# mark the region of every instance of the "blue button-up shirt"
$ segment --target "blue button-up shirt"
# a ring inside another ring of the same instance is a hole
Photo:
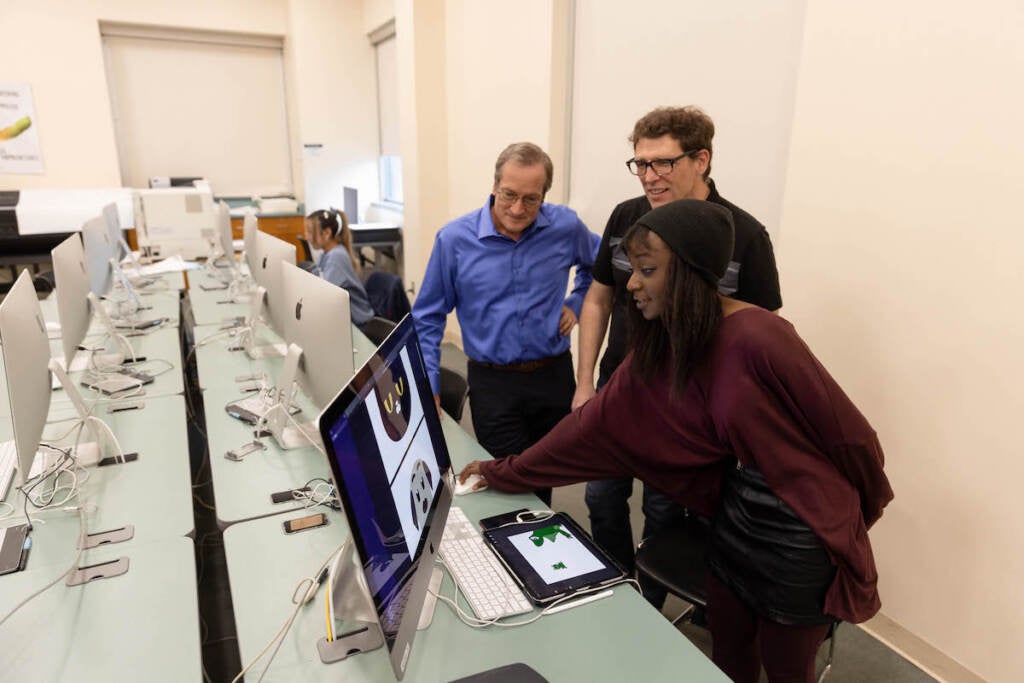
[[[533,224],[516,241],[496,231],[491,212],[493,197],[480,209],[446,224],[437,234],[425,275],[412,311],[434,394],[439,393],[440,346],[448,313],[456,308],[465,352],[470,359],[502,365],[556,356],[568,350],[571,340],[558,331],[563,304],[579,316],[583,299],[591,281],[591,269],[600,241],[570,208],[544,202]],[[568,278],[571,267],[576,266],[574,289],[566,298]]]

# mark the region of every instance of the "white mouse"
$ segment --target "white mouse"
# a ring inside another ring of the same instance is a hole
[[[463,495],[483,490],[487,488],[486,483],[478,489],[474,490],[474,486],[479,482],[484,482],[484,478],[477,474],[473,474],[468,477],[464,483],[460,483],[456,477],[456,484],[455,482],[454,495]]]

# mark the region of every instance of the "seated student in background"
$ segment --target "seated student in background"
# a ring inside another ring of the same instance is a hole
[[[598,395],[566,417],[544,438],[518,456],[467,465],[459,479],[479,473],[491,488],[511,492],[629,475],[654,485],[691,510],[711,517],[707,614],[713,639],[713,661],[735,681],[756,683],[762,663],[770,681],[814,681],[814,656],[834,618],[860,623],[878,612],[877,574],[867,531],[894,495],[883,472],[883,454],[874,430],[813,355],[789,322],[765,309],[717,294],[733,248],[733,220],[727,209],[709,202],[685,199],[655,209],[640,218],[622,240],[633,271],[627,286],[632,298],[630,352]]]
[[[318,273],[323,279],[347,290],[349,294],[351,318],[356,325],[362,326],[374,316],[367,294],[358,274],[359,268],[352,245],[352,236],[344,212],[334,212],[320,209],[308,215],[305,222],[306,237],[312,248],[324,251],[318,263]]]

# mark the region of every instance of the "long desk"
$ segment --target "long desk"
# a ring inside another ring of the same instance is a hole
[[[188,538],[173,538],[127,548],[121,545],[99,547],[84,553],[80,566],[128,557],[128,573],[68,588],[63,579],[25,606],[0,627],[0,679],[12,681],[114,681],[130,679],[173,682],[201,680],[202,673],[193,544]],[[0,614],[5,614],[27,596],[51,582],[64,567],[47,566],[0,577]],[[74,558],[74,551],[67,553],[67,564]]]
[[[147,400],[145,409],[110,413],[99,407],[93,413],[110,426],[124,451],[140,454],[135,462],[85,469],[87,478],[81,486],[79,498],[68,505],[84,504],[86,508],[86,533],[104,532],[130,525],[134,526],[134,538],[123,545],[184,537],[193,531],[192,496],[183,397],[175,396]],[[32,532],[33,546],[28,559],[28,570],[70,562],[68,551],[77,544],[80,526],[78,514],[55,510],[42,513]],[[44,430],[44,442],[66,431],[70,423],[60,421],[73,415],[68,404],[54,406],[50,414],[51,421]],[[0,526],[23,522],[24,496],[12,487],[6,499],[16,512],[0,522]],[[0,421],[0,440],[11,438],[10,421]],[[70,446],[75,440],[72,433],[57,444]],[[0,577],[0,585],[5,584],[5,577]]]
[[[447,681],[513,662],[528,663],[549,681],[726,681],[725,675],[629,586],[618,586],[613,597],[547,617],[525,627],[473,629],[461,623],[447,605],[438,602],[431,626],[415,636],[406,681]],[[299,514],[279,515],[233,525],[223,532],[242,662],[250,662],[272,637],[295,608],[289,599],[297,582],[313,573],[349,536],[343,514],[327,511],[329,524],[323,527],[290,535],[283,533],[282,522]],[[317,655],[316,641],[324,635],[324,592],[322,588],[314,601],[303,607],[269,671],[273,680],[392,681],[393,674],[384,648],[325,666]],[[456,498],[454,502],[472,519],[539,504],[534,495],[509,495],[486,491]],[[446,415],[442,425],[456,471],[473,458],[487,457],[480,446]],[[452,581],[446,575],[441,590],[442,595],[455,596]],[[526,620],[529,614],[508,621]],[[263,661],[254,670],[262,671]]]

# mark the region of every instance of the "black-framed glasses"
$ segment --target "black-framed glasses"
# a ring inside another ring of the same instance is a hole
[[[514,205],[517,201],[521,200],[525,208],[537,208],[543,201],[543,196],[539,195],[520,195],[510,190],[504,188],[500,188],[494,193],[501,201],[510,205]]]
[[[697,149],[684,152],[678,156],[668,159],[655,159],[650,161],[634,159],[629,159],[625,163],[630,173],[639,176],[644,176],[649,168],[653,169],[656,175],[663,176],[670,174],[674,167],[675,163],[686,157],[690,157],[702,150]]]

